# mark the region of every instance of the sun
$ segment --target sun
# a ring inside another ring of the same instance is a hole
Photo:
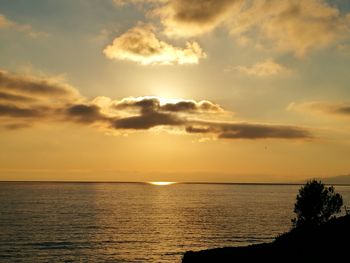
[[[174,184],[177,182],[148,182],[149,184],[159,186],[165,186]]]

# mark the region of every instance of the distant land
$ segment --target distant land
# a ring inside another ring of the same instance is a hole
[[[328,184],[334,184],[338,185],[339,184],[349,184],[350,186],[350,174],[346,175],[342,175],[333,177],[323,178],[316,178],[317,180],[321,180],[323,183]]]

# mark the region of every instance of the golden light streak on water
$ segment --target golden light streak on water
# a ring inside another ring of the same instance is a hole
[[[149,182],[149,184],[159,186],[165,186],[174,184],[177,182]]]

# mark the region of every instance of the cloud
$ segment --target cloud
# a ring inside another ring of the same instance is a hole
[[[345,15],[342,15],[339,10],[335,6],[331,6],[323,0],[313,0],[301,1],[289,0],[285,1],[273,0],[254,0],[243,9],[239,13],[236,17],[231,19],[230,31],[232,35],[237,36],[243,35],[250,38],[253,32],[260,37],[259,41],[267,43],[269,42],[272,47],[281,51],[290,51],[299,56],[303,56],[311,50],[327,47],[331,44],[348,37],[350,24]]]
[[[288,139],[308,138],[311,139],[312,137],[311,133],[308,131],[299,127],[288,126],[284,125],[277,125],[255,124],[250,124],[243,123],[239,124],[231,124],[223,126],[218,138],[235,139],[243,138],[248,139],[275,138]]]
[[[131,97],[116,101],[108,100],[108,105],[116,111],[107,119],[111,124],[111,129],[122,130],[148,130],[157,127],[182,129],[184,133],[191,134],[207,134],[224,139],[266,139],[270,138],[275,139],[310,139],[313,137],[310,131],[304,128],[285,125],[259,124],[253,123],[244,123],[221,121],[222,115],[227,113],[222,107],[212,102],[204,100],[200,101],[177,99],[167,99],[155,97]]]
[[[119,129],[147,129],[158,126],[180,126],[187,123],[187,117],[195,114],[197,115],[205,113],[218,113],[223,112],[223,109],[218,105],[206,100],[197,102],[193,100],[170,100],[154,97],[144,97],[134,98],[130,97],[114,103],[114,109],[128,111],[136,108],[138,111],[137,115],[118,119],[113,122],[113,127]]]
[[[293,126],[283,125],[260,124],[254,123],[230,123],[224,122],[220,123],[214,122],[197,122],[197,124],[193,126],[187,126],[185,130],[189,133],[202,134],[215,134],[218,138],[227,139],[266,139],[270,138],[279,139],[309,139],[313,138],[312,134],[307,130],[303,128]]]
[[[314,136],[305,128],[283,125],[261,124],[220,121],[223,113],[227,113],[223,108],[216,104],[209,101],[179,100],[168,100],[155,97],[147,97],[131,98],[133,97],[111,103],[116,110],[128,112],[131,116],[122,117],[113,121],[112,127],[116,129],[146,130],[159,126],[168,126],[172,127],[183,128],[185,133],[192,134],[210,134],[218,138],[227,139],[265,139],[269,138],[290,139],[310,139]],[[137,109],[136,113],[133,109]],[[119,115],[122,115],[119,111]]]
[[[219,105],[207,100],[201,100],[169,99],[157,97],[130,97],[119,100],[113,100],[107,97],[100,97],[90,100],[79,95],[78,91],[66,83],[54,81],[53,79],[26,75],[17,75],[0,70],[0,127],[9,130],[16,130],[22,128],[26,128],[48,122],[67,122],[96,127],[109,132],[126,132],[148,130],[155,128],[167,131],[176,130],[183,134],[196,134],[200,136],[210,136],[222,139],[312,139],[311,133],[306,128],[284,125],[280,125],[248,123],[240,123],[226,120],[227,116],[232,114]]]
[[[0,104],[0,117],[3,116],[13,117],[16,118],[20,117],[21,118],[30,118],[42,116],[45,109],[35,108],[22,108],[14,105],[8,104],[9,105],[4,104]]]
[[[260,77],[264,77],[277,75],[286,74],[290,72],[290,70],[284,66],[270,59],[269,59],[262,62],[259,62],[251,66],[238,66],[231,68],[226,69],[225,71],[228,72],[233,70],[243,74]]]
[[[152,11],[153,15],[158,16],[164,27],[164,32],[170,36],[175,36],[186,37],[200,35],[211,31],[215,28],[219,26],[232,15],[236,14],[239,9],[240,5],[243,1],[239,0],[201,0],[197,1],[177,0],[170,1],[158,1],[163,4],[157,7]]]
[[[30,97],[26,96],[13,94],[5,92],[1,92],[0,90],[0,102],[1,100],[5,101],[9,101],[24,102],[31,102],[35,101],[35,98]]]
[[[114,103],[114,108],[118,109],[137,108],[143,113],[158,111],[163,112],[184,112],[189,113],[218,112],[222,112],[224,111],[219,105],[212,102],[206,100],[202,100],[197,102],[193,100],[175,99],[167,99],[155,97],[140,97],[136,98],[130,97]]]
[[[158,126],[177,126],[181,125],[185,123],[185,121],[175,115],[166,113],[152,112],[144,113],[140,115],[118,119],[114,120],[112,126],[116,129],[123,129],[144,130],[149,129]]]
[[[3,127],[8,130],[17,130],[31,127],[32,126],[28,123],[13,123],[9,124],[5,124]]]
[[[159,40],[155,34],[155,28],[150,25],[145,25],[139,24],[139,25],[129,30],[115,39],[112,44],[107,46],[103,52],[108,58],[113,59],[132,61],[143,65],[182,64],[198,64],[199,59],[207,57],[197,42],[187,42],[185,48],[175,47],[161,40]]]
[[[287,0],[283,1],[277,0],[199,0],[195,1],[179,0],[134,0],[127,3],[131,4],[144,5],[144,9],[149,18],[157,18],[163,26],[163,32],[170,37],[187,37],[198,36],[210,32],[219,27],[225,29],[238,43],[253,43],[257,46],[268,48],[282,52],[291,52],[300,58],[312,50],[324,48],[350,38],[350,14],[341,12],[335,5],[330,5],[324,0]],[[126,4],[126,1],[118,0],[120,4]]]
[[[14,100],[17,94],[17,100],[21,100],[19,97],[22,97],[22,101],[24,100],[39,99],[43,97],[54,99],[61,98],[59,99],[72,100],[77,99],[79,95],[78,91],[69,85],[65,83],[60,82],[53,78],[39,78],[35,76],[10,74],[12,73],[0,70],[0,92],[2,92],[2,99]]]
[[[123,6],[129,4],[137,4],[154,3],[158,3],[162,1],[163,0],[113,0],[113,2],[117,5]]]
[[[350,44],[346,44],[342,43],[338,45],[337,46],[337,50],[342,53],[345,54],[350,54]]]
[[[186,132],[191,133],[198,134],[202,134],[211,133],[215,131],[216,130],[214,130],[207,126],[206,127],[204,126],[187,126],[186,128]]]
[[[5,15],[1,14],[0,15],[0,29],[10,29],[28,34],[29,36],[34,38],[36,37],[43,36],[47,36],[47,33],[37,31],[33,29],[31,25],[25,24],[20,24],[7,18]]]
[[[286,110],[302,112],[303,113],[308,112],[317,114],[322,115],[334,116],[343,117],[349,117],[350,119],[350,103],[342,102],[333,102],[316,101],[312,101],[308,102],[296,103],[294,102],[289,104]]]
[[[11,129],[30,126],[37,122],[51,120],[55,120],[62,117],[57,112],[67,105],[83,100],[78,91],[68,84],[51,77],[39,77],[31,75],[23,75],[14,74],[0,69],[0,123],[3,127]]]
[[[199,0],[195,1],[181,0],[114,0],[115,3],[120,6],[124,6],[128,4],[141,5],[146,5],[147,13],[148,16],[153,18],[155,17],[160,19],[160,21],[164,28],[164,33],[169,36],[178,37],[190,37],[200,35],[211,31],[222,24],[231,16],[238,12],[240,6],[245,0]]]
[[[71,105],[66,108],[65,115],[66,115],[68,120],[73,120],[77,122],[87,123],[91,123],[99,121],[105,121],[109,119],[109,118],[101,113],[101,110],[99,106],[95,105],[79,104],[74,104],[76,105]]]
[[[4,16],[5,15],[0,14],[0,28],[8,28],[13,26],[14,24],[15,23],[11,21]]]
[[[120,101],[113,102],[113,107],[117,110],[126,112],[128,114],[133,114],[129,116],[115,120],[113,123],[113,127],[117,129],[133,129],[137,130],[144,129],[149,129],[158,126],[179,126],[184,125],[187,121],[187,117],[194,115],[198,115],[208,113],[219,113],[224,111],[220,106],[209,101],[204,100],[197,102],[193,100],[171,99],[167,99],[155,97],[141,97],[135,98],[132,97],[123,99]],[[136,113],[133,111],[136,109]]]

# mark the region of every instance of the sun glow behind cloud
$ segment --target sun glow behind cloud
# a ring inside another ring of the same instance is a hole
[[[154,128],[170,131],[177,130],[182,134],[202,136],[206,137],[211,136],[222,139],[265,139],[269,138],[282,139],[313,139],[311,132],[307,129],[302,127],[279,124],[238,122],[233,119],[226,119],[231,113],[215,103],[208,100],[181,99],[177,98],[170,99],[154,96],[128,97],[117,100],[102,96],[91,100],[80,95],[78,90],[65,83],[56,83],[49,79],[15,74],[0,70],[0,118],[0,127],[10,130],[26,127],[45,122],[73,122],[77,124],[95,126],[110,132],[132,132],[150,130]]]

